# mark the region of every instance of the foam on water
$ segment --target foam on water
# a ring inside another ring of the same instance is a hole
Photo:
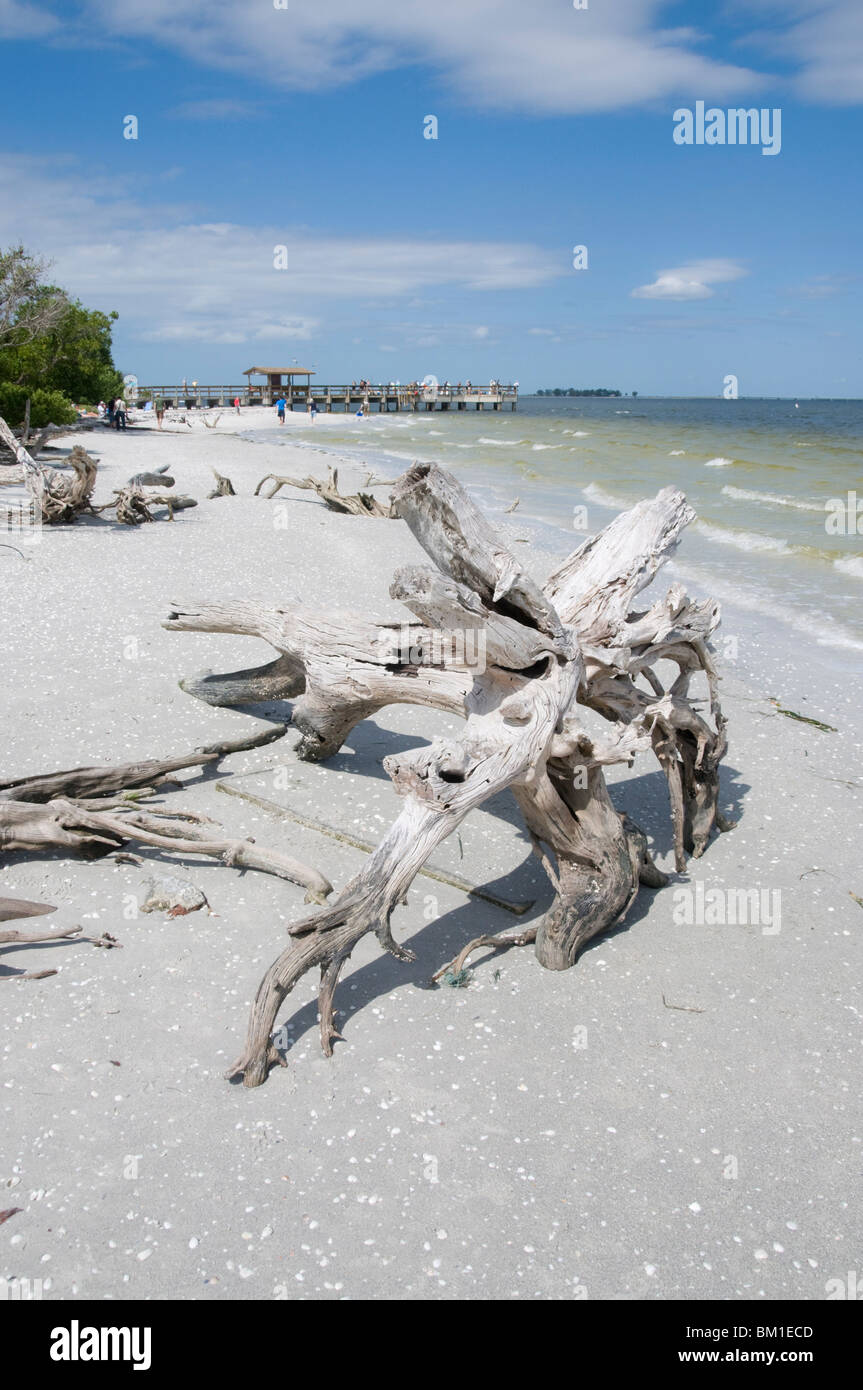
[[[732,546],[743,551],[787,555],[793,552],[787,541],[770,536],[713,525],[698,519],[693,525],[706,538],[724,545]]]
[[[856,578],[863,579],[863,556],[854,556],[837,559],[833,561],[834,567],[843,573],[848,574]]]
[[[679,576],[690,584],[710,593],[724,604],[755,613],[781,624],[795,634],[802,632],[819,645],[856,653],[863,653],[863,640],[828,614],[813,615],[796,607],[780,603],[757,587],[747,587],[709,570],[674,559],[667,565],[665,573]]]
[[[726,485],[722,489],[722,493],[737,500],[745,501],[749,500],[762,502],[769,505],[787,507],[803,511],[824,513],[824,502],[807,501],[767,492],[762,492]]]
[[[605,491],[598,484],[591,482],[582,489],[582,495],[600,506],[617,511],[626,510],[633,504],[629,501]]]

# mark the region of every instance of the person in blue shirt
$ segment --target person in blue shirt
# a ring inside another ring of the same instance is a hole
[[[285,420],[286,404],[286,399],[281,395],[280,398],[275,402],[278,415],[279,424],[284,424]]]

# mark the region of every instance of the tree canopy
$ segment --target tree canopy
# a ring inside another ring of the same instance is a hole
[[[118,314],[87,309],[79,300],[70,298],[63,289],[46,282],[47,262],[30,254],[20,245],[0,253],[0,385],[59,394],[71,402],[91,405],[122,392],[122,377],[114,365],[112,355],[112,328]]]

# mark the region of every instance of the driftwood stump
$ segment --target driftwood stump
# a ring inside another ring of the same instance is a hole
[[[329,905],[291,925],[292,943],[265,973],[254,1001],[245,1050],[228,1074],[257,1087],[281,1058],[270,1038],[283,999],[307,970],[321,966],[320,1023],[322,1048],[329,1056],[334,1036],[333,995],[340,971],[360,937],[374,930],[382,947],[401,959],[413,959],[391,936],[390,915],[431,853],[474,808],[507,786],[513,789],[533,845],[555,891],[555,902],[536,926],[471,942],[457,961],[479,945],[534,944],[539,962],[551,969],[569,968],[586,942],[624,917],[642,882],[657,888],[667,881],[651,861],[643,832],[613,807],[602,770],[652,749],[668,780],[677,868],[684,868],[686,853],[702,854],[712,830],[729,828],[717,810],[718,768],[727,744],[709,638],[720,618],[715,601],[692,602],[677,584],[645,612],[630,612],[631,603],[668,557],[694,514],[682,494],[669,488],[625,513],[575,551],[540,588],[498,538],[453,476],[436,466],[417,465],[395,484],[392,512],[404,519],[434,564],[398,570],[391,589],[417,620],[401,626],[310,611],[296,604],[265,607],[242,601],[174,607],[164,626],[177,630],[243,633],[267,639],[280,655],[265,667],[186,683],[185,689],[216,705],[282,697],[295,699],[293,721],[303,733],[298,756],[316,760],[334,754],[357,722],[392,702],[426,704],[466,718],[464,734],[384,761],[403,810],[367,863]],[[585,706],[608,720],[608,736],[596,738],[584,727]],[[689,685],[702,672],[710,720],[698,713]],[[672,663],[673,679],[657,674],[658,662]]]

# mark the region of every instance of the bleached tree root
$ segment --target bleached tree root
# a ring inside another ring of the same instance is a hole
[[[306,901],[323,902],[333,889],[323,874],[280,851],[258,846],[254,841],[227,837],[204,827],[214,823],[189,811],[140,807],[139,797],[170,780],[170,774],[184,768],[217,763],[227,754],[269,743],[284,734],[284,725],[249,738],[224,742],[175,759],[145,761],[116,768],[80,768],[41,777],[0,781],[0,854],[23,851],[28,854],[58,849],[88,858],[101,857],[132,842],[182,855],[215,857],[236,868],[259,870],[291,881],[306,889]]]
[[[288,655],[282,655],[273,661],[256,668],[251,668],[227,675],[208,673],[181,681],[180,689],[215,707],[231,707],[252,703],[265,703],[291,699],[303,693],[305,682],[305,673],[301,665]]]
[[[72,522],[82,514],[98,515],[114,509],[118,523],[135,526],[156,520],[151,509],[156,506],[167,508],[169,520],[173,521],[175,511],[196,507],[196,501],[189,496],[146,492],[143,484],[148,477],[154,477],[158,487],[173,486],[173,480],[165,476],[164,470],[154,475],[138,475],[122,488],[115,490],[114,500],[97,506],[92,499],[97,476],[97,462],[79,445],[75,445],[64,462],[64,471],[36,461],[0,416],[0,439],[13,453],[21,478],[26,484],[44,524],[53,525]]]
[[[104,797],[125,791],[157,787],[177,771],[214,764],[233,754],[267,745],[285,736],[285,725],[276,725],[238,739],[225,740],[177,757],[159,760],[144,760],[114,767],[84,767],[31,777],[0,780],[0,801],[47,802],[56,797],[83,798]]]
[[[466,966],[471,955],[483,948],[498,950],[524,946],[535,942],[538,929],[537,924],[522,930],[509,929],[496,934],[482,935],[467,943],[454,958],[433,974],[432,981],[436,982],[448,975],[459,977]]]
[[[667,881],[651,859],[643,832],[612,806],[603,768],[653,749],[669,781],[676,854],[701,853],[712,830],[725,824],[717,815],[718,767],[725,748],[724,722],[708,639],[720,617],[716,603],[693,604],[678,585],[646,612],[631,613],[632,599],[653,577],[693,514],[682,495],[667,489],[625,514],[579,549],[541,589],[510,554],[450,474],[426,465],[411,468],[394,488],[393,513],[403,517],[436,566],[402,569],[390,590],[419,619],[395,634],[394,624],[371,627],[365,619],[235,602],[173,609],[166,627],[244,633],[265,638],[290,662],[290,681],[305,680],[293,717],[303,732],[299,755],[313,759],[335,751],[352,725],[387,702],[410,701],[460,713],[467,720],[463,735],[384,762],[404,809],[366,865],[324,910],[292,925],[293,944],[267,970],[254,1001],[245,1051],[228,1074],[258,1086],[281,1056],[270,1036],[283,1000],[308,969],[321,967],[319,1002],[322,1048],[329,1056],[336,1036],[333,995],[341,969],[359,939],[373,930],[384,948],[403,960],[413,957],[391,937],[390,915],[433,850],[475,807],[510,786],[556,897],[541,922],[516,932],[479,936],[455,958],[459,968],[478,945],[535,944],[536,957],[546,969],[569,969],[587,942],[624,918],[642,883],[657,889]],[[698,672],[704,676],[712,723],[697,713],[688,688]],[[606,738],[587,733],[582,707],[590,706],[612,725]],[[654,667],[662,661],[676,666],[678,675],[667,689]],[[454,642],[472,632],[482,643]]]
[[[265,482],[273,482],[273,487],[264,496],[270,500],[284,487],[314,491],[331,510],[352,515],[387,518],[391,515],[390,508],[380,503],[369,493],[364,492],[348,495],[340,493],[338,487],[338,470],[330,466],[328,470],[328,477],[325,483],[310,476],[300,479],[271,474],[261,479],[255,490],[255,496],[260,495]]]
[[[21,442],[17,440],[5,420],[0,416],[0,439],[12,453],[23,474],[23,478],[44,523],[50,525],[73,521],[80,513],[90,510],[92,495],[96,480],[97,464],[80,445],[75,445],[64,462],[71,474],[36,462]]]

